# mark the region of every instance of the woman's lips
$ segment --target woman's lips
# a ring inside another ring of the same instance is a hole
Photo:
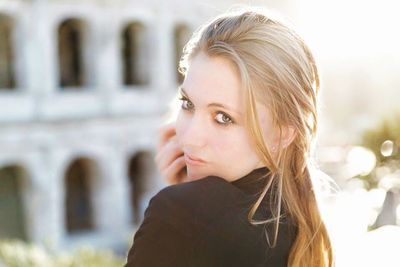
[[[191,156],[190,156],[187,154],[185,154],[185,159],[186,163],[187,163],[191,165],[202,165],[206,163],[204,160]]]

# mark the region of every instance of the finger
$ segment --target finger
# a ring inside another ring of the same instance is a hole
[[[157,150],[160,150],[166,143],[171,138],[175,135],[176,135],[175,124],[176,123],[172,122],[167,124],[162,125],[159,129],[158,141],[157,144]]]
[[[186,182],[188,181],[187,171],[187,167],[185,162],[185,167],[182,168],[177,174],[177,178],[179,183]]]
[[[182,156],[178,158],[166,169],[165,170],[165,178],[169,183],[174,184],[180,182],[179,179],[178,173],[184,168],[186,167],[186,163],[183,156]]]
[[[160,169],[164,169],[169,165],[179,156],[183,155],[183,152],[178,145],[176,141],[177,140],[170,140],[157,154],[155,157],[155,161],[157,165],[158,165]]]

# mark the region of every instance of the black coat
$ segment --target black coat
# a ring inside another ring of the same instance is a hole
[[[281,219],[277,244],[274,248],[269,247],[265,235],[265,225],[252,225],[248,222],[247,214],[266,182],[267,178],[258,179],[269,170],[265,166],[254,170],[248,174],[233,182],[229,182],[220,177],[210,176],[194,181],[168,186],[157,193],[150,201],[145,213],[144,219],[134,236],[133,243],[128,255],[125,267],[236,267],[287,266],[289,252],[297,233],[297,228],[287,216]],[[264,219],[270,215],[267,201],[268,197],[265,197],[254,218],[255,220]],[[272,243],[274,234],[270,233],[270,239]],[[267,230],[271,230],[268,225]]]

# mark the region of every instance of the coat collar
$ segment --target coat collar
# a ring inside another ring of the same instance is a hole
[[[254,169],[253,170],[244,176],[238,179],[231,182],[230,183],[238,188],[247,194],[256,194],[261,192],[263,188],[266,184],[267,178],[270,170],[266,167],[262,167]]]

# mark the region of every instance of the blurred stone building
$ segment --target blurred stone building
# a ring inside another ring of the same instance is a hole
[[[57,249],[69,249],[85,243],[98,247],[119,247],[131,241],[133,232],[141,221],[150,197],[165,184],[161,179],[154,163],[157,130],[182,77],[176,70],[178,57],[191,33],[205,18],[207,6],[198,6],[186,1],[175,5],[172,1],[23,1],[11,0],[0,2],[0,238],[18,238],[37,243],[46,243]]]

